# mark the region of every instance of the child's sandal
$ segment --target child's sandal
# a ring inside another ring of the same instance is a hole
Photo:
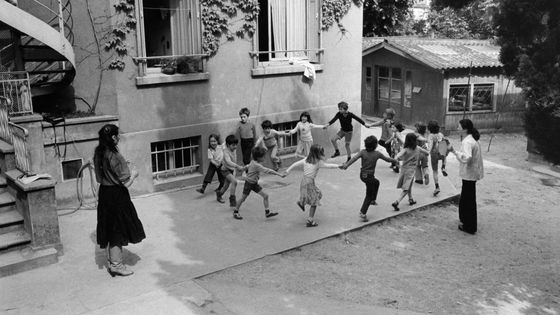
[[[413,199],[409,199],[409,205],[415,205],[417,202]]]

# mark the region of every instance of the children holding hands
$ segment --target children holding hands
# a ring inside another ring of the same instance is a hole
[[[259,137],[254,147],[262,147],[267,151],[271,151],[270,155],[274,170],[276,171],[279,169],[281,161],[279,157],[278,159],[277,152],[278,148],[276,136],[281,135],[286,135],[283,133],[281,133],[272,128],[272,124],[270,120],[266,120],[262,122],[261,126],[263,130],[263,136]]]
[[[224,177],[220,171],[220,168],[222,164],[223,156],[223,148],[220,144],[220,139],[219,135],[215,134],[211,134],[209,137],[208,152],[208,161],[210,162],[205,176],[201,188],[197,189],[196,191],[202,194],[204,194],[206,186],[211,183],[215,173],[217,173],[219,184],[218,188],[214,191],[218,192],[223,187],[224,183]]]
[[[292,134],[299,133],[298,141],[296,151],[296,155],[304,158],[308,156],[310,152],[310,149],[313,144],[313,140],[311,132],[311,129],[316,128],[325,128],[325,125],[319,125],[313,124],[310,114],[307,112],[303,112],[300,116],[300,120],[294,129],[284,132],[287,134]]]
[[[236,150],[239,142],[237,138],[233,135],[226,136],[226,140],[223,157],[223,162],[220,169],[222,174],[225,178],[225,182],[221,190],[217,191],[216,194],[218,202],[223,203],[225,202],[222,197],[231,185],[230,192],[230,207],[236,207],[236,198],[235,193],[237,185],[237,181],[234,175],[235,170],[243,172],[248,168],[237,164],[237,157]]]

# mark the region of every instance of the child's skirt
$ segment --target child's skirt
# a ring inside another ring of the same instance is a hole
[[[296,149],[296,154],[303,157],[307,157],[308,156],[310,151],[310,147],[313,145],[313,141],[311,140],[312,141],[299,140]]]
[[[319,188],[315,184],[315,179],[303,177],[300,188],[300,201],[303,205],[308,204],[312,206],[316,206],[320,205],[320,201],[322,197],[322,193]]]
[[[401,189],[401,188],[405,191],[406,191],[410,190],[410,186],[411,187],[414,180],[415,168],[402,168],[400,172],[400,174],[397,185],[397,188]]]

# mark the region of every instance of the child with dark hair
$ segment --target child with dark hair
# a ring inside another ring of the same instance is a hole
[[[271,151],[270,155],[274,170],[278,170],[280,166],[280,159],[277,155],[278,146],[276,137],[279,135],[285,136],[285,133],[280,133],[272,128],[272,122],[269,120],[264,120],[261,124],[263,131],[263,135],[256,141],[255,147],[263,147],[267,151]]]
[[[313,144],[310,149],[310,152],[307,158],[294,163],[286,170],[286,174],[289,174],[292,169],[299,166],[303,166],[303,178],[300,187],[300,198],[296,203],[301,210],[305,212],[305,205],[309,204],[310,206],[309,215],[306,226],[309,227],[313,227],[318,225],[314,220],[314,215],[317,207],[320,203],[322,196],[320,189],[315,184],[315,178],[317,175],[320,168],[342,168],[342,165],[331,164],[323,162],[325,159],[324,150],[319,144]]]
[[[392,127],[394,123],[394,118],[396,114],[394,109],[390,108],[386,108],[383,114],[383,119],[380,121],[371,124],[370,127],[381,126],[381,135],[379,141],[379,145],[385,148],[388,154],[391,155],[391,143],[389,140],[393,134]],[[396,165],[391,164],[391,168],[394,169]],[[393,157],[395,156],[390,156]]]
[[[428,151],[418,146],[417,145],[417,136],[413,133],[408,133],[405,138],[403,149],[399,152],[395,158],[397,160],[402,161],[401,172],[398,180],[397,187],[402,189],[402,192],[400,196],[392,205],[395,211],[399,211],[400,210],[398,206],[401,200],[408,195],[409,201],[409,205],[413,205],[417,203],[412,196],[412,184],[414,179],[414,175],[418,162],[418,157],[420,152],[428,153]]]
[[[202,194],[204,194],[206,186],[211,183],[215,173],[217,173],[219,184],[218,188],[214,191],[220,191],[224,184],[224,178],[220,170],[222,162],[223,156],[223,148],[220,144],[220,139],[219,135],[215,134],[211,134],[209,137],[208,152],[208,159],[209,163],[207,171],[202,184],[201,188],[197,189],[196,191]]]
[[[244,106],[239,112],[240,121],[237,127],[237,132],[236,132],[239,137],[241,144],[242,157],[244,165],[250,164],[251,159],[251,151],[254,145],[256,137],[256,131],[255,126],[252,122],[248,121],[250,110]]]
[[[298,133],[298,141],[296,151],[296,155],[300,157],[307,157],[310,151],[310,148],[313,144],[313,140],[311,130],[314,128],[324,128],[324,125],[319,125],[313,124],[310,114],[306,111],[300,115],[300,120],[297,124],[294,129],[284,132],[287,134],[293,134]]]
[[[364,140],[365,148],[359,152],[343,165],[343,169],[347,169],[351,165],[359,159],[361,159],[360,179],[363,181],[366,186],[366,194],[359,215],[363,222],[367,222],[367,212],[370,204],[376,205],[376,200],[380,183],[378,179],[375,178],[375,171],[377,160],[381,159],[390,163],[397,162],[395,159],[388,157],[376,150],[378,143],[376,136],[369,136]]]
[[[222,189],[217,192],[216,191],[217,201],[221,203],[225,202],[222,197],[231,185],[229,201],[230,201],[230,207],[236,207],[236,198],[235,193],[237,185],[237,181],[234,175],[234,171],[237,170],[243,172],[247,168],[237,164],[237,159],[236,150],[239,142],[237,138],[233,135],[226,136],[226,140],[223,157],[223,161],[220,169],[225,179]]]
[[[402,145],[404,142],[404,138],[402,134],[405,128],[400,121],[395,121],[391,127],[392,135],[387,141],[390,145],[390,149],[389,153],[391,157],[395,158],[395,157],[401,150]],[[396,164],[392,164],[392,168],[395,173],[399,173],[399,167],[398,163]]]
[[[428,185],[429,184],[428,163],[428,154],[420,152],[419,156],[418,165],[416,169],[415,178],[416,183]],[[427,150],[426,125],[422,122],[418,122],[415,124],[417,139],[417,145]]]
[[[438,163],[441,159],[441,171],[443,176],[447,176],[446,167],[446,157],[448,153],[447,149],[440,151],[440,147],[446,148],[449,143],[448,141],[440,131],[440,128],[438,122],[434,120],[428,122],[428,126],[427,126],[429,133],[427,140],[427,148],[430,153],[430,162],[432,169],[435,188],[433,195],[436,196],[439,194],[440,190],[438,176]]]
[[[351,159],[350,143],[352,138],[353,130],[352,121],[353,119],[357,121],[361,124],[369,128],[369,126],[359,117],[348,111],[348,103],[342,101],[338,103],[338,108],[339,110],[335,116],[324,127],[325,130],[337,120],[341,121],[340,122],[340,129],[336,135],[331,139],[335,151],[331,158],[339,156],[340,152],[337,145],[337,141],[343,138],[345,139],[345,145],[347,156],[347,160]]]
[[[243,218],[239,213],[240,207],[249,195],[251,191],[253,191],[260,195],[263,199],[265,211],[265,217],[268,218],[279,214],[276,212],[271,212],[269,208],[269,195],[263,191],[262,187],[258,184],[259,178],[261,173],[273,174],[281,177],[285,177],[285,174],[281,174],[271,169],[267,168],[262,165],[266,151],[266,149],[258,146],[252,149],[252,155],[253,159],[247,167],[247,174],[241,199],[237,203],[236,207],[233,214],[234,218],[239,220]]]

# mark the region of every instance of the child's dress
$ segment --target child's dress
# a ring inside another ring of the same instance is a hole
[[[420,152],[418,148],[416,148],[413,150],[409,150],[405,148],[397,155],[396,159],[402,161],[402,164],[400,174],[397,185],[397,188],[401,188],[406,191],[410,189],[414,180],[414,176],[418,161],[419,154]]]
[[[299,161],[292,164],[287,170],[288,174],[295,166],[303,165],[303,177],[300,186],[300,198],[299,200],[302,205],[307,205],[316,206],[320,205],[320,201],[322,198],[322,193],[320,189],[315,185],[315,179],[317,175],[320,168],[336,168],[340,167],[336,164],[326,163],[324,161],[320,161],[315,164],[307,163],[305,159]]]
[[[299,131],[299,137],[296,150],[296,154],[300,156],[305,157],[309,154],[310,148],[313,144],[313,140],[311,130],[313,128],[322,128],[323,126],[307,122],[303,123],[301,121],[297,123],[296,127],[289,132],[289,134],[294,134]]]

